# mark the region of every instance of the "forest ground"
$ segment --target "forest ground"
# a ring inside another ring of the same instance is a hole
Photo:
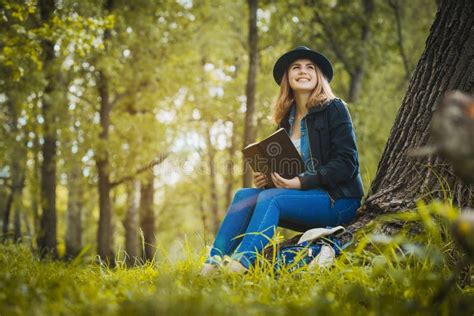
[[[277,278],[269,265],[261,265],[245,275],[233,275],[223,272],[210,277],[200,277],[198,273],[207,251],[205,247],[194,247],[191,240],[182,245],[182,259],[176,261],[163,251],[158,251],[154,261],[132,268],[126,268],[123,252],[117,255],[118,265],[112,269],[94,262],[94,258],[83,256],[69,262],[49,260],[40,261],[25,244],[21,245],[7,243],[0,245],[0,315],[117,314],[122,315],[188,314],[277,315],[283,314],[312,315],[316,313],[385,314],[432,314],[474,315],[474,293],[472,268],[456,276],[457,283],[446,289],[447,280],[453,275],[454,267],[462,255],[451,236],[450,229],[451,222],[460,212],[448,202],[435,202],[426,205],[419,202],[416,209],[382,218],[358,232],[355,245],[344,252],[331,269],[318,271],[303,270],[293,273],[282,271]],[[403,227],[398,234],[390,236],[381,234],[378,229],[382,223],[389,220],[403,222]],[[446,296],[440,300],[433,299],[441,289],[446,290]]]

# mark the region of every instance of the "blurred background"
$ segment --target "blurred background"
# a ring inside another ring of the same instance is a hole
[[[271,105],[280,90],[272,78],[272,66],[280,55],[296,46],[305,45],[326,55],[334,65],[335,75],[331,84],[336,95],[347,102],[354,124],[358,143],[362,177],[367,192],[412,73],[421,54],[437,9],[435,0],[403,1],[399,0],[209,1],[132,1],[116,0],[94,1],[30,1],[0,0],[0,220],[3,238],[23,242],[55,255],[73,257],[82,251],[108,259],[124,249],[130,257],[151,258],[159,248],[172,254],[187,240],[197,247],[208,243],[217,230],[235,191],[250,184],[244,174],[241,151],[244,145],[267,136],[276,128],[271,119]]]

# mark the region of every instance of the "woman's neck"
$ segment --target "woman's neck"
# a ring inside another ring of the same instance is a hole
[[[309,98],[311,92],[303,91],[295,91],[294,94],[296,105],[296,116],[300,118],[304,116],[307,112],[307,110],[306,105]]]

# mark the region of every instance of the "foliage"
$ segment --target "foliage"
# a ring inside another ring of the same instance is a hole
[[[473,272],[464,277],[464,287],[453,286],[442,301],[433,302],[433,298],[453,273],[455,263],[463,255],[457,250],[450,233],[449,224],[459,211],[448,203],[434,202],[427,205],[420,202],[417,209],[384,218],[361,232],[358,237],[359,243],[344,253],[330,270],[312,271],[302,270],[298,273],[282,273],[278,279],[273,276],[272,269],[264,265],[256,268],[246,275],[218,274],[207,279],[197,275],[206,251],[201,245],[195,245],[196,241],[184,243],[180,249],[181,257],[174,256],[161,248],[157,250],[155,261],[130,270],[125,267],[123,252],[117,256],[119,265],[114,269],[86,262],[94,259],[85,257],[71,262],[39,262],[24,245],[3,244],[0,248],[0,312],[5,315],[76,314],[97,314],[101,313],[122,315],[137,314],[143,315],[162,314],[228,314],[247,315],[268,313],[313,315],[318,313],[383,314],[442,314],[471,315],[474,311],[474,289],[472,285]],[[381,234],[379,230],[383,222],[401,221],[404,229],[392,236]]]

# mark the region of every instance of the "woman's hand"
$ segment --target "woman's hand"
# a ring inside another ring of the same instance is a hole
[[[282,177],[277,173],[274,171],[271,175],[273,183],[274,183],[277,188],[296,189],[300,189],[301,187],[301,183],[298,177],[295,177],[291,179],[286,179]]]
[[[269,182],[267,177],[264,173],[258,172],[254,172],[253,175],[253,182],[256,187],[259,188],[266,186],[268,183]]]

